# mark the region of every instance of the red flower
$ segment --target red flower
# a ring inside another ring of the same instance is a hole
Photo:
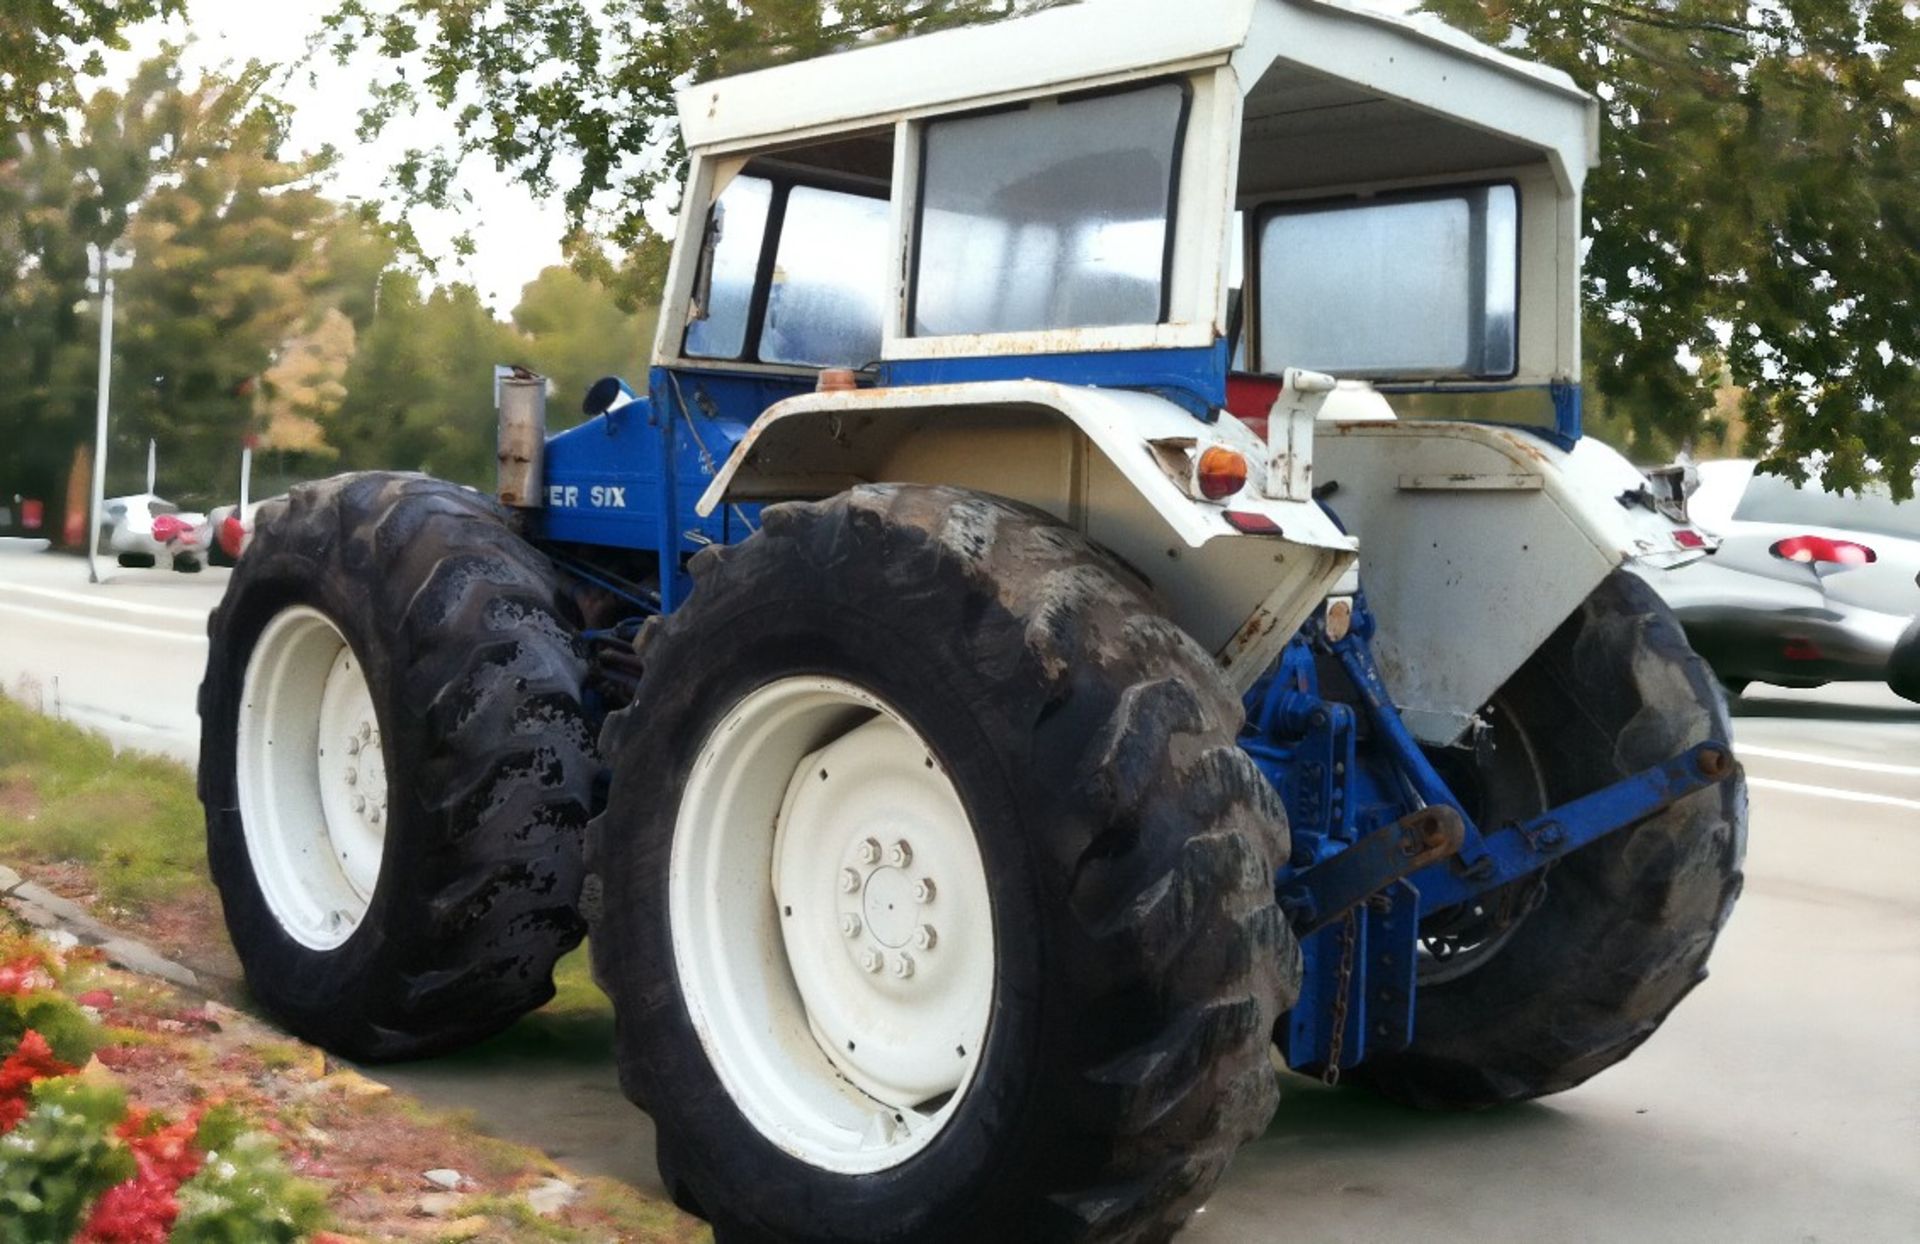
[[[28,953],[4,964],[0,964],[0,995],[20,995],[28,992],[50,988],[55,984],[39,955]]]
[[[135,1107],[117,1130],[134,1154],[137,1174],[101,1194],[75,1244],[165,1244],[178,1213],[177,1188],[198,1171],[203,1157],[191,1146],[199,1121],[192,1116],[176,1124],[154,1127],[148,1111]]]
[[[75,1240],[76,1244],[165,1244],[179,1211],[175,1192],[178,1186],[153,1168],[148,1159],[136,1152],[138,1172],[134,1177],[110,1188],[100,1196]]]
[[[70,1074],[78,1069],[57,1059],[41,1034],[30,1029],[22,1037],[17,1048],[0,1066],[0,1135],[10,1131],[29,1111],[28,1092],[32,1084],[42,1079]]]

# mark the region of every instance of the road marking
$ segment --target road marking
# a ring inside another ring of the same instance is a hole
[[[83,615],[46,609],[0,600],[0,609],[60,623],[85,626],[147,638],[163,639],[195,644],[205,644],[207,640],[205,634],[191,634],[87,617]]]
[[[1920,766],[1904,765],[1890,763],[1849,759],[1827,755],[1752,745],[1736,745],[1734,749],[1737,757],[1753,756],[1872,773],[1920,777]]]
[[[1827,798],[1843,801],[1873,804],[1920,811],[1920,800],[1902,798],[1758,777],[1748,776],[1747,784],[1752,787]]]
[[[56,600],[68,601],[96,608],[107,608],[161,617],[168,617],[203,622],[210,611],[161,606],[112,598],[104,595],[79,593],[22,584],[7,584],[0,590],[29,594]]]

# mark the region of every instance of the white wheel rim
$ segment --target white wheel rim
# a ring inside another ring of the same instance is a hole
[[[351,937],[364,918],[381,872],[388,812],[386,761],[373,699],[357,656],[335,623],[313,608],[296,605],[277,614],[262,632],[248,661],[238,716],[236,763],[238,805],[248,856],[265,902],[285,934],[318,952],[335,949]]]
[[[710,1062],[733,1101],[764,1137],[812,1166],[842,1174],[864,1174],[896,1166],[924,1148],[951,1121],[972,1081],[991,1012],[995,967],[993,915],[984,864],[960,796],[919,734],[884,701],[842,680],[798,676],[770,683],[741,699],[702,743],[679,808],[669,869],[670,928],[681,991]]]

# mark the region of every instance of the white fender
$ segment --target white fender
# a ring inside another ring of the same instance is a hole
[[[1283,500],[1264,495],[1266,446],[1231,415],[1206,425],[1164,398],[1145,393],[1016,380],[812,393],[779,402],[761,415],[698,503],[702,516],[726,502],[824,497],[863,482],[937,483],[976,488],[1052,512],[1127,561],[1151,583],[1173,619],[1216,655],[1237,687],[1250,686],[1353,561],[1358,544],[1310,500]],[[1185,485],[1189,449],[1219,442],[1242,451],[1255,471],[1246,489],[1223,504],[1194,499]],[[1245,534],[1229,521],[1228,512],[1271,520],[1278,534]]]
[[[1335,515],[1361,541],[1360,576],[1379,626],[1374,652],[1411,731],[1423,741],[1442,745],[1456,740],[1500,687],[1612,570],[1629,560],[1667,568],[1700,557],[1712,539],[1653,508],[1645,477],[1616,451],[1588,438],[1570,451],[1516,428],[1428,420],[1323,423],[1317,430],[1315,477]]]

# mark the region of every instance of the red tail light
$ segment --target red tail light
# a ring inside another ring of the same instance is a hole
[[[169,543],[184,536],[191,531],[191,525],[175,516],[169,515],[159,515],[153,519],[152,533],[155,539],[164,543]]]
[[[221,547],[229,557],[237,559],[240,555],[245,535],[244,524],[237,517],[230,515],[221,521],[217,536]]]
[[[1803,535],[1780,540],[1772,546],[1770,552],[1777,558],[1805,563],[1827,563],[1843,565],[1865,565],[1877,562],[1877,555],[1873,549],[1854,542],[1810,535]]]

